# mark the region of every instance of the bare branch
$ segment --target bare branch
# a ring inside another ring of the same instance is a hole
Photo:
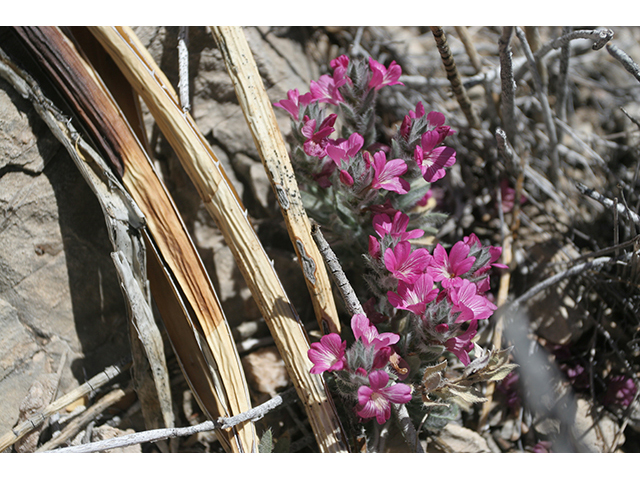
[[[622,203],[616,202],[588,187],[578,182],[576,186],[581,193],[595,200],[608,208],[615,210],[626,218],[629,219],[637,225],[640,226],[640,216],[626,207]]]
[[[182,25],[179,30],[178,41],[179,80],[178,85],[180,102],[183,112],[189,112],[191,107],[190,105],[189,92],[189,63],[188,40],[188,27]]]
[[[516,85],[513,74],[512,53],[510,43],[513,33],[513,27],[503,27],[503,32],[499,42],[500,64],[501,92],[501,103],[502,119],[506,134],[513,144],[515,140],[516,125],[515,122],[515,95]]]
[[[517,311],[520,306],[539,293],[566,278],[577,275],[588,269],[595,268],[593,269],[599,268],[612,261],[612,257],[600,257],[588,262],[578,264],[571,268],[555,275],[537,284],[516,299],[508,306],[508,310],[512,312]]]
[[[640,81],[640,66],[636,63],[622,50],[614,44],[607,44],[606,48],[610,55],[620,62],[626,70],[634,76],[636,80]]]
[[[524,32],[518,27],[516,27],[516,32],[530,67],[536,87],[536,95],[542,107],[542,113],[544,121],[549,137],[550,156],[552,164],[551,175],[552,182],[558,179],[560,174],[559,159],[557,149],[558,140],[555,126],[547,95],[546,94],[536,64],[535,58],[530,48]]]
[[[580,38],[585,38],[593,41],[592,50],[598,50],[602,48],[613,38],[614,34],[613,30],[609,29],[595,29],[593,30],[578,30],[565,34],[551,42],[548,50],[561,48],[572,40]]]
[[[363,308],[358,299],[356,294],[346,276],[337,257],[324,237],[318,224],[312,221],[311,234],[318,247],[319,251],[323,258],[328,268],[329,272],[345,303],[346,308],[350,315],[360,314],[364,314]]]
[[[208,421],[190,427],[158,429],[141,432],[77,446],[62,448],[45,453],[93,453],[142,443],[153,442],[183,436],[187,436],[202,432],[230,428],[247,421],[256,421],[272,410],[295,397],[295,389],[292,388],[258,406],[240,414],[228,418],[220,417],[216,422]]]
[[[436,42],[446,73],[451,85],[454,94],[471,128],[480,129],[480,121],[473,108],[465,88],[462,83],[460,75],[452,55],[443,29],[438,26],[432,26],[431,30]]]
[[[419,440],[417,432],[407,411],[406,405],[392,403],[391,405],[396,416],[406,442],[415,453],[425,453]]]
[[[566,106],[568,91],[568,72],[570,56],[570,44],[567,42],[561,49],[559,70],[557,103],[556,112],[557,116],[562,120],[566,120]],[[563,29],[563,34],[569,34],[572,28],[564,26]]]

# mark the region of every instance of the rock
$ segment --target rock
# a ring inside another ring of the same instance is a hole
[[[282,359],[276,347],[272,346],[262,348],[243,357],[242,362],[249,385],[256,392],[271,396],[275,396],[278,389],[281,389],[289,385],[289,379]]]
[[[43,410],[51,401],[56,389],[56,380],[50,376],[47,379],[42,381],[36,380],[31,386],[27,395],[20,406],[19,422],[23,422],[37,413]],[[45,425],[44,424],[39,427],[16,442],[14,446],[14,450],[19,453],[30,453],[36,450],[40,434]]]
[[[453,453],[487,453],[491,452],[486,440],[481,435],[474,431],[453,423],[448,423],[440,432],[435,441],[448,452]]]
[[[58,395],[63,395],[106,367],[122,359],[128,352],[127,317],[114,266],[110,257],[111,248],[102,212],[96,199],[66,152],[34,111],[30,103],[19,96],[9,84],[0,80],[0,255],[0,327],[3,334],[0,340],[0,397],[3,407],[0,411],[0,432],[7,432],[18,420],[20,404],[33,384],[49,372],[58,368],[63,352],[68,354],[68,363],[61,376]]]
[[[114,427],[104,424],[93,429],[91,437],[92,442],[116,438],[121,436],[135,433],[134,429],[128,429],[124,431]],[[133,445],[106,450],[105,453],[140,453],[142,452],[140,443]]]
[[[620,427],[614,419],[603,411],[601,416],[592,411],[592,405],[584,399],[580,398],[577,401],[577,407],[573,425],[573,434],[580,445],[580,451],[594,453],[606,453],[615,452],[616,448],[625,443],[625,436],[621,433],[617,439],[616,437],[620,431]]]

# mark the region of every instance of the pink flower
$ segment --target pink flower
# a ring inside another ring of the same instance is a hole
[[[368,152],[365,152],[365,161],[373,167],[374,171],[374,176],[371,184],[371,188],[376,189],[384,189],[388,191],[394,191],[400,194],[406,194],[410,188],[409,183],[405,180],[399,177],[407,171],[407,166],[403,159],[394,159],[387,162],[386,155],[382,150],[374,154],[372,162]]]
[[[316,81],[310,81],[310,89],[313,101],[328,103],[335,105],[344,101],[343,97],[339,91],[339,87],[345,83],[346,79],[335,78],[328,75],[323,75]]]
[[[479,239],[475,233],[472,233],[468,236],[463,237],[463,239],[464,243],[470,246],[470,247],[481,248],[483,247],[482,243]]]
[[[335,83],[338,84],[338,87],[342,85],[346,82],[352,85],[352,80],[348,77],[345,76],[349,63],[349,59],[347,55],[342,55],[330,61],[330,66],[334,71],[333,78]]]
[[[372,324],[378,324],[384,321],[388,320],[388,317],[377,311],[376,307],[377,301],[376,297],[371,297],[362,305],[366,315]]]
[[[411,386],[404,384],[392,384],[388,386],[389,380],[389,376],[384,370],[375,370],[368,375],[370,386],[361,386],[358,390],[358,402],[357,413],[361,418],[366,419],[375,417],[379,424],[384,424],[390,417],[391,403],[401,404],[408,403],[411,399]]]
[[[412,284],[416,282],[420,275],[425,272],[432,260],[431,256],[426,249],[420,248],[411,253],[411,244],[407,241],[401,241],[393,248],[386,249],[383,256],[385,265],[388,271],[397,279],[408,284]]]
[[[421,101],[416,105],[416,111],[409,111],[409,114],[405,116],[400,128],[400,134],[406,139],[408,139],[411,127],[412,121],[417,118],[424,117],[425,113],[424,107]]]
[[[386,235],[388,235],[395,239],[399,239],[400,241],[418,238],[424,235],[424,231],[420,229],[415,229],[408,232],[406,231],[409,221],[409,216],[399,211],[394,214],[393,219],[387,214],[379,214],[374,216],[373,221],[373,227],[376,232],[382,238]]]
[[[394,352],[393,348],[389,346],[385,346],[375,349],[375,353],[371,368],[372,372],[374,370],[382,369],[388,365],[390,357]]]
[[[348,170],[341,169],[339,177],[341,182],[345,185],[350,187],[354,184],[354,180],[352,176],[346,171]]]
[[[416,145],[414,153],[414,158],[420,169],[425,180],[431,183],[436,181],[445,176],[445,168],[452,166],[456,160],[456,153],[453,148],[444,146],[436,147],[440,142],[440,134],[433,130],[424,133],[421,138],[421,145]]]
[[[305,106],[310,104],[312,100],[311,93],[307,93],[301,96],[300,95],[298,89],[288,90],[287,97],[289,98],[281,100],[273,105],[282,108],[292,115],[292,116],[297,122],[299,119],[299,114],[300,106]]]
[[[456,319],[456,323],[460,323],[469,320],[480,320],[489,318],[497,307],[485,297],[477,294],[477,285],[464,278],[458,287],[452,289],[449,294],[450,299],[453,305],[452,312],[461,312]]]
[[[551,453],[552,442],[548,441],[539,441],[537,444],[532,447],[532,453]]]
[[[632,378],[622,375],[614,376],[609,380],[606,394],[603,400],[603,405],[619,405],[625,407],[629,406],[633,401],[637,391],[637,388]]]
[[[473,350],[474,345],[471,340],[477,333],[477,320],[472,320],[464,333],[456,337],[450,338],[445,342],[445,346],[450,352],[455,354],[465,366],[471,362],[468,353]]]
[[[433,276],[434,281],[440,281],[444,288],[450,288],[459,285],[463,280],[459,277],[468,272],[475,262],[475,257],[469,257],[470,246],[459,240],[451,249],[448,255],[445,249],[440,244],[436,245],[433,254],[433,260],[426,271]]]
[[[310,119],[306,115],[303,120],[304,124],[301,128],[301,132],[308,140],[304,142],[303,147],[304,150],[307,155],[314,156],[321,158],[326,156],[326,147],[329,142],[328,137],[334,130],[333,126],[337,118],[337,114],[330,114],[321,124],[316,133],[316,119]]]
[[[349,62],[349,58],[348,56],[343,54],[336,58],[330,61],[330,67],[335,70],[335,69],[340,67],[346,69],[348,66]]]
[[[500,184],[502,205],[501,206],[504,213],[510,212],[513,208],[515,201],[515,189],[509,186],[509,182],[507,179],[503,179]],[[520,198],[520,203],[523,203],[528,199],[522,194]]]
[[[331,333],[322,337],[319,342],[312,343],[308,352],[309,359],[314,363],[314,367],[311,368],[310,373],[315,374],[319,374],[326,371],[334,371],[343,369],[345,366],[345,359],[346,341],[342,341],[341,337],[336,333]]]
[[[322,167],[320,172],[312,175],[318,184],[323,188],[328,188],[332,186],[330,179],[330,177],[335,170],[336,166],[334,162],[329,159],[325,157],[322,161]]]
[[[377,329],[364,314],[356,314],[352,317],[351,326],[356,340],[361,339],[363,343],[367,346],[373,345],[376,350],[392,345],[398,342],[400,338],[396,333],[378,333]]]
[[[431,189],[415,204],[418,206],[426,206],[431,198],[434,196],[433,192]]]
[[[381,249],[379,241],[374,237],[370,235],[369,238],[368,251],[370,256],[375,259],[379,259],[381,255]]]
[[[403,282],[399,282],[397,293],[392,291],[387,292],[387,296],[390,303],[396,308],[410,311],[419,316],[425,312],[427,304],[434,300],[438,293],[438,289],[434,287],[433,280],[430,275],[424,273],[419,276],[414,284],[410,285]]]
[[[395,215],[396,209],[391,205],[391,201],[388,197],[382,205],[372,205],[367,208],[374,214],[386,214],[390,216]]]
[[[369,63],[372,73],[372,77],[369,83],[368,87],[373,88],[377,91],[384,86],[397,85],[395,84],[404,85],[403,83],[398,80],[402,73],[401,67],[393,60],[387,69],[381,64],[372,58],[370,58]]]
[[[343,139],[336,141],[336,143],[327,145],[326,151],[328,156],[335,162],[338,167],[340,167],[343,160],[348,162],[351,158],[355,157],[362,147],[364,142],[363,136],[354,131],[347,140]]]
[[[434,111],[432,111],[427,115],[428,125],[431,129],[435,129],[444,125],[445,121],[445,115],[440,112]]]

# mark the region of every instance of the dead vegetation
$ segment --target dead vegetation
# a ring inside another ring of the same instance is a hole
[[[264,141],[245,121],[225,57],[208,28],[134,28],[140,42],[128,68],[105,52],[130,33],[124,30],[2,29],[2,92],[1,181],[0,327],[5,335],[0,344],[0,396],[5,402],[0,448],[32,452],[64,447],[105,449],[95,441],[116,437],[122,440],[107,447],[141,451],[363,451],[361,429],[320,378],[308,375],[307,344],[324,332],[348,325],[340,296],[319,302],[298,264],[301,249],[289,240],[292,228],[278,185],[293,200],[295,193],[269,165],[257,145]],[[451,418],[438,417],[436,410],[409,411],[423,450],[455,452],[580,451],[637,453],[640,416],[638,397],[639,314],[640,304],[638,252],[640,88],[637,69],[639,28],[464,27],[398,28],[368,27],[281,27],[244,29],[271,103],[283,99],[290,88],[306,89],[340,53],[368,55],[385,64],[394,59],[403,68],[403,86],[383,95],[378,108],[380,141],[388,140],[417,101],[443,113],[457,133],[448,143],[457,150],[457,163],[435,187],[438,210],[450,215],[436,237],[448,245],[473,232],[484,242],[501,246],[509,270],[495,279],[492,291],[499,310],[480,329],[478,343],[485,348],[513,346],[512,359],[521,366],[501,383],[479,383],[485,403],[473,403]],[[394,424],[376,431],[375,451],[409,451],[401,430]],[[449,379],[434,371],[439,388],[466,385],[461,371]],[[47,67],[35,40],[55,38]],[[64,190],[84,182],[91,186],[68,197]],[[206,172],[209,164],[221,165],[219,177]],[[95,71],[104,76],[104,85],[90,83]],[[289,120],[276,117],[286,139]],[[71,66],[66,81],[53,75]],[[135,77],[146,64],[148,77]],[[130,74],[108,75],[117,68]],[[323,322],[323,310],[335,323]],[[68,82],[85,79],[84,87]]]

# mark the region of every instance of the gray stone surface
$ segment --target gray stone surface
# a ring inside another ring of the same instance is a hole
[[[0,359],[0,397],[4,405],[0,412],[0,429],[3,433],[13,426],[18,418],[19,406],[31,385],[45,375],[57,370],[63,352],[68,352],[67,365],[60,380],[59,394],[65,393],[128,353],[126,314],[114,267],[109,255],[111,249],[101,211],[95,198],[66,152],[52,135],[28,102],[18,96],[10,85],[0,80],[0,286]]]

